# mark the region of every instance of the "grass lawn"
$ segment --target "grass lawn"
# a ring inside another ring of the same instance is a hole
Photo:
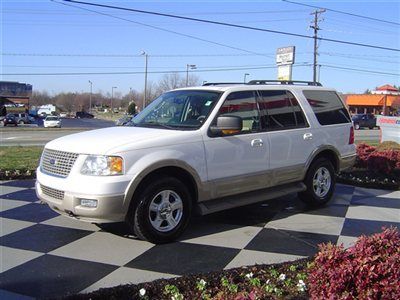
[[[359,144],[363,143],[371,146],[378,146],[380,144],[379,140],[357,140],[356,139],[355,144]]]
[[[19,146],[8,146],[6,147],[0,147],[0,170],[12,170],[19,169],[32,170],[36,169],[39,163],[40,156],[44,147],[38,146],[23,147]]]

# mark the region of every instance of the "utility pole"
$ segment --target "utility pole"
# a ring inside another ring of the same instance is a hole
[[[315,16],[314,17],[313,25],[310,26],[310,28],[314,29],[314,34],[313,39],[314,37],[314,48],[313,71],[313,81],[314,83],[317,82],[317,65],[318,47],[318,43],[317,45],[318,39],[318,32],[320,29],[318,24],[319,22],[319,16],[327,10],[324,9],[319,9],[310,14]]]
[[[145,57],[145,70],[144,87],[144,95],[143,99],[142,110],[145,108],[147,100],[147,84],[148,66],[148,55],[143,49],[141,55]]]
[[[113,114],[114,113],[113,108],[113,98],[114,92],[112,91],[118,87],[112,87],[111,102],[111,113]]]
[[[189,69],[191,69],[192,70],[197,68],[197,66],[193,64],[187,64],[186,67],[186,87],[188,86],[189,80]]]
[[[90,85],[90,92],[89,107],[89,113],[91,113],[91,109],[92,103],[91,105],[92,99],[92,84],[93,84],[90,80],[88,81]]]

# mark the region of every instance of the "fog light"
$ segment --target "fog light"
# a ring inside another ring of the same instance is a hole
[[[97,202],[98,202],[97,200],[87,199],[81,199],[80,202],[81,206],[94,208],[97,207]]]

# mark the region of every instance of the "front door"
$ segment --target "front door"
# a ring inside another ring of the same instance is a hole
[[[219,112],[218,116],[225,115],[230,115],[242,117],[242,129],[239,133],[223,136],[205,138],[205,146],[208,174],[208,178],[213,188],[212,197],[215,198],[254,190],[262,188],[266,186],[268,180],[267,171],[269,167],[269,141],[265,132],[261,132],[260,127],[260,117],[256,97],[257,93],[254,91],[240,91],[229,94]]]

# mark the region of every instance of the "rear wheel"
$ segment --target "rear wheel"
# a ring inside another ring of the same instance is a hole
[[[317,206],[322,205],[328,202],[331,198],[333,194],[335,185],[335,175],[334,168],[331,162],[324,158],[319,158],[312,163],[308,171],[304,182],[307,187],[307,191],[299,193],[299,198],[306,203],[312,206]]]
[[[131,206],[126,219],[129,226],[140,239],[147,240],[156,244],[170,242],[179,237],[183,232],[187,226],[189,221],[192,207],[192,202],[190,194],[185,185],[179,179],[168,177],[164,177],[153,181],[139,193],[139,195],[133,199],[134,203]]]

